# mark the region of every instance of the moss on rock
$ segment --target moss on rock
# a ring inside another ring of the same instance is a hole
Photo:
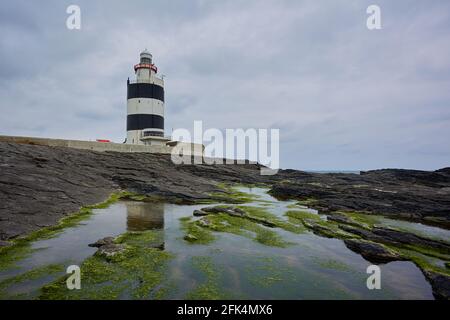
[[[46,265],[41,267],[35,268],[26,272],[10,277],[0,281],[0,299],[10,299],[15,297],[7,292],[10,287],[19,284],[21,284],[44,277],[50,275],[54,274],[61,273],[65,270],[65,266],[58,264],[52,264]]]
[[[164,289],[162,283],[165,278],[167,263],[171,258],[171,254],[157,248],[163,240],[161,232],[155,231],[146,231],[144,232],[128,232],[116,238],[115,243],[127,245],[125,252],[110,259],[95,255],[85,260],[81,266],[82,290],[68,290],[65,284],[67,277],[63,277],[51,284],[43,287],[39,299],[116,299],[123,298],[144,299],[163,298],[159,291]]]
[[[87,219],[92,215],[94,209],[103,209],[116,202],[121,198],[129,196],[130,192],[117,192],[112,194],[108,199],[101,203],[83,207],[77,212],[69,215],[60,220],[58,224],[35,231],[24,237],[14,239],[11,246],[0,248],[0,271],[15,267],[17,262],[27,257],[37,249],[31,249],[31,242],[54,238],[68,228],[75,227]]]
[[[305,231],[304,225],[290,223],[272,214],[263,207],[247,206],[240,206],[235,209],[243,213],[239,216],[225,213],[205,212],[205,214],[201,219],[195,220],[191,218],[182,218],[180,219],[185,235],[184,239],[190,243],[203,244],[207,244],[214,241],[215,237],[212,231],[217,232],[224,232],[246,237],[267,246],[284,247],[292,244],[283,240],[281,236],[276,232],[276,227],[294,233],[301,233]]]

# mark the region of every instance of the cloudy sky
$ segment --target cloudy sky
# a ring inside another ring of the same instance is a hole
[[[377,0],[243,1],[186,0],[142,1],[66,1],[56,0],[34,1],[2,0],[0,6],[0,134],[93,140],[99,137],[122,142],[125,136],[126,116],[126,79],[133,76],[132,66],[138,61],[140,51],[146,48],[150,50],[161,73],[166,76],[166,134],[173,128],[192,128],[193,120],[203,120],[204,128],[280,128],[280,158],[282,167],[312,170],[362,170],[388,167],[434,169],[450,165],[450,1]],[[380,5],[382,15],[382,30],[369,31],[366,26],[366,8],[371,4]],[[67,8],[72,3],[81,7],[82,26],[80,31],[66,29]]]

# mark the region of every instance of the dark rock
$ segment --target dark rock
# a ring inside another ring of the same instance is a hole
[[[450,276],[439,273],[429,270],[424,270],[423,272],[425,276],[430,283],[432,287],[433,293],[436,299],[443,300],[450,300]]]
[[[309,206],[324,212],[342,211],[369,212],[409,220],[420,221],[424,223],[433,224],[443,227],[450,228],[450,176],[447,169],[442,169],[434,172],[411,170],[391,169],[389,170],[379,170],[364,172],[360,174],[297,174],[298,178],[286,178],[274,184],[271,189],[271,194],[280,199],[296,199],[300,200],[315,199]]]
[[[377,227],[375,226],[372,230],[373,233],[378,236],[391,241],[400,243],[404,244],[424,246],[433,248],[450,253],[450,244],[441,241],[429,239],[410,233],[389,228],[383,227]]]
[[[353,226],[361,228],[365,228],[365,226],[364,225],[349,218],[345,216],[337,214],[330,214],[332,215],[328,215],[327,218],[328,220],[336,222],[342,224]]]
[[[215,214],[222,213],[230,215],[230,216],[242,218],[261,224],[267,227],[272,228],[276,227],[276,224],[266,219],[259,217],[252,216],[248,214],[243,210],[237,207],[231,206],[218,206],[214,207],[210,207],[204,208],[200,211],[205,212],[208,214]],[[195,211],[194,214],[195,216]]]
[[[220,165],[175,165],[171,160],[171,156],[166,154],[121,153],[117,152],[99,152],[60,147],[0,142],[0,240],[6,240],[25,235],[38,229],[43,225],[55,225],[62,218],[69,214],[76,212],[83,206],[97,204],[107,199],[112,192],[126,190],[151,197],[158,197],[170,202],[181,203],[194,203],[200,200],[211,199],[210,193],[224,191],[217,186],[220,182],[263,183],[277,180],[279,176],[260,176],[260,165],[250,164]],[[40,168],[36,164],[43,164]]]
[[[403,260],[403,258],[398,254],[380,244],[363,240],[355,239],[347,239],[343,241],[347,247],[351,250],[361,255],[365,259],[370,262],[376,264],[399,260]]]
[[[194,215],[205,215],[202,213],[209,214],[217,214],[221,213],[236,217],[244,218],[249,220],[263,225],[272,228],[277,225],[270,221],[266,219],[249,215],[246,211],[234,206],[216,206],[212,207],[208,207],[200,209],[200,214],[194,210]]]
[[[124,244],[118,244],[114,243],[114,238],[112,237],[106,237],[94,242],[96,243],[89,244],[90,247],[97,247],[98,249],[95,254],[96,255],[101,256],[107,259],[109,259],[125,251],[126,247]]]
[[[371,231],[362,228],[358,228],[353,226],[343,225],[339,225],[339,228],[346,232],[354,234],[364,239],[376,242],[398,245],[400,243],[398,243],[386,238],[384,238],[375,234]]]
[[[276,227],[276,224],[266,219],[258,217],[255,217],[247,215],[246,214],[245,218],[256,223],[261,224],[267,227],[273,228]]]
[[[5,247],[6,247],[13,245],[9,242],[8,241],[4,241],[0,240],[0,248]]]
[[[178,203],[194,203],[199,200],[212,199],[208,194],[215,192],[224,192],[217,185],[221,182],[230,182],[254,184],[265,183],[273,185],[270,193],[284,199],[316,199],[312,207],[327,212],[343,210],[372,212],[450,228],[450,174],[448,168],[432,172],[411,170],[379,170],[364,172],[360,174],[317,174],[294,170],[280,170],[276,176],[260,176],[260,164],[176,165],[172,163],[170,155],[89,151],[70,148],[0,142],[0,240],[7,240],[27,234],[38,229],[43,225],[54,225],[63,217],[78,210],[83,206],[95,204],[103,201],[113,192],[121,189]]]
[[[200,210],[209,214],[215,214],[222,213],[227,214],[233,216],[243,217],[247,215],[245,211],[239,208],[232,206],[217,206],[213,207],[209,207],[203,208]]]
[[[329,238],[333,238],[337,237],[335,231],[330,228],[326,226],[309,219],[303,219],[302,221],[305,227],[312,231],[314,234],[325,237]]]
[[[196,216],[204,216],[208,215],[208,213],[202,210],[194,210],[193,215]]]
[[[338,227],[345,231],[358,235],[364,239],[376,242],[395,245],[409,245],[426,247],[433,248],[446,253],[450,253],[450,245],[443,241],[434,240],[425,238],[405,231],[396,230],[391,228],[375,226],[370,230],[355,227],[346,225],[341,225]]]
[[[99,240],[94,243],[89,244],[90,247],[95,247],[99,248],[103,246],[113,244],[114,242],[114,238],[112,237],[106,237],[104,238]]]

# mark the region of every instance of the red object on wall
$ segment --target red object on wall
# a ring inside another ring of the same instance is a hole
[[[105,143],[109,143],[112,141],[108,140],[102,139],[98,139],[95,141]]]

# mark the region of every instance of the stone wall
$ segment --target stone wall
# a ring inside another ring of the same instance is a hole
[[[7,142],[34,145],[40,145],[58,147],[67,147],[76,149],[80,149],[104,152],[105,151],[122,152],[126,152],[130,153],[134,152],[147,153],[155,153],[170,154],[173,149],[173,146],[143,145],[137,145],[114,143],[108,143],[92,141],[69,140],[61,139],[55,139],[31,137],[8,136],[0,135],[0,142]]]

